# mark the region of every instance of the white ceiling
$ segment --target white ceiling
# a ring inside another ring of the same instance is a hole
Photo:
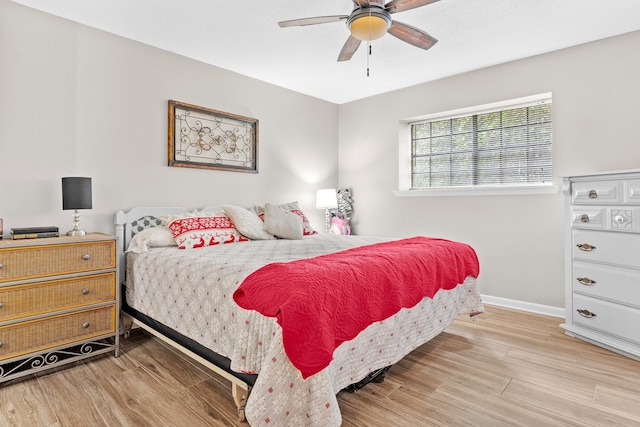
[[[134,40],[299,92],[339,104],[464,72],[559,49],[640,29],[640,0],[444,0],[419,8],[394,14],[393,19],[421,28],[440,41],[428,51],[411,46],[388,34],[372,43],[372,54],[369,58],[370,77],[366,75],[367,66],[366,43],[362,44],[350,61],[338,63],[336,59],[349,33],[344,21],[311,26],[280,28],[277,21],[325,15],[349,15],[353,5],[351,0],[304,1],[300,0],[11,0],[17,3],[28,6]]]

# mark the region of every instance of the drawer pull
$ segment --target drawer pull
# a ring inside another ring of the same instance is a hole
[[[0,341],[0,349],[3,345],[3,342]]]
[[[3,267],[3,265],[1,262],[0,264],[0,269],[4,268]]]
[[[82,294],[84,295],[88,295],[90,292],[91,291],[87,288],[85,288],[82,290]]]
[[[4,307],[3,306],[3,304],[1,301],[0,303],[0,308]]]
[[[595,313],[588,311],[590,310],[582,309],[577,309],[577,312],[582,316],[586,318],[590,318],[597,317]]]
[[[584,244],[578,244],[576,245],[580,250],[588,252],[596,249],[596,247],[586,243],[582,243]]]
[[[588,194],[588,196],[590,199],[594,199],[598,197],[597,190],[590,190]]]
[[[580,219],[581,222],[584,223],[588,223],[589,221],[589,215],[587,214],[583,214]]]
[[[578,277],[577,280],[580,284],[587,286],[594,286],[596,283],[597,282],[593,280],[586,277]]]
[[[90,323],[89,322],[85,322],[83,323],[82,324],[82,328],[87,329],[90,325]]]
[[[86,261],[90,259],[90,255],[88,254],[84,254],[82,257],[82,259]]]

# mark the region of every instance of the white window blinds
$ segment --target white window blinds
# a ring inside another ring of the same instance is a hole
[[[444,117],[410,124],[412,154],[411,189],[509,184],[513,185],[550,183],[552,179],[552,103],[549,97],[529,105],[508,106],[501,110],[484,111],[468,115],[453,117]]]

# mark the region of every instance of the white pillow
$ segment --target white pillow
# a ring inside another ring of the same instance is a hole
[[[280,238],[289,239],[303,239],[303,219],[298,215],[282,208],[276,205],[265,203],[264,222],[264,230]]]
[[[131,240],[126,252],[142,253],[147,251],[151,247],[155,247],[178,246],[170,230],[166,227],[159,226],[157,227],[148,228],[137,233]]]
[[[238,231],[247,238],[257,240],[266,240],[275,239],[275,237],[263,228],[264,224],[255,211],[252,211],[241,207],[228,205],[223,205],[222,207],[225,213],[232,221]]]

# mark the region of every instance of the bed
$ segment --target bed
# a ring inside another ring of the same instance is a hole
[[[217,237],[220,244],[211,239],[211,245],[197,246],[209,237],[191,232],[191,241],[181,248],[166,238],[167,218],[193,217],[221,211],[219,205],[192,211],[177,207],[153,208],[135,208],[127,212],[120,211],[115,214],[115,227],[118,240],[119,278],[123,285],[122,312],[126,323],[140,326],[217,372],[232,383],[232,392],[240,417],[253,425],[308,425],[339,426],[342,421],[336,395],[343,389],[395,363],[410,352],[439,334],[460,314],[477,315],[483,308],[474,275],[465,276],[449,289],[439,289],[430,297],[421,298],[414,306],[404,307],[389,317],[375,321],[350,339],[335,340],[335,347],[325,363],[308,372],[295,366],[302,366],[291,354],[291,337],[291,332],[283,332],[280,310],[273,316],[261,314],[259,310],[242,308],[241,292],[251,279],[259,285],[265,279],[255,275],[272,266],[291,268],[295,264],[332,256],[341,265],[350,264],[349,251],[358,251],[395,243],[383,238],[362,236],[344,236],[314,233],[307,221],[303,223],[304,237],[251,240],[237,232]],[[306,219],[296,206],[289,204],[281,206]],[[154,236],[157,241],[140,243],[142,234]],[[294,281],[280,276],[284,284]],[[131,250],[132,240],[139,250]]]

